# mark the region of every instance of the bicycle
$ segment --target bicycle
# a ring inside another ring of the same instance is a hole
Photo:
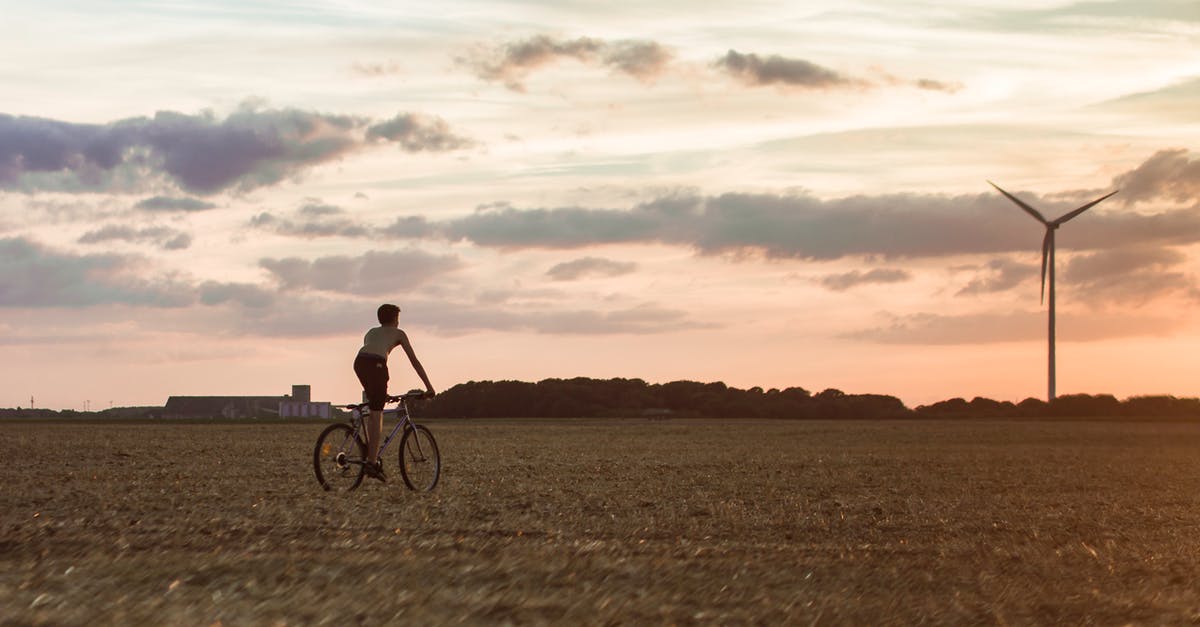
[[[365,474],[364,466],[366,454],[363,419],[370,413],[367,402],[343,406],[352,412],[349,422],[332,424],[323,430],[316,442],[313,455],[314,470],[318,483],[327,491],[352,491],[360,485]],[[408,489],[416,491],[433,491],[440,477],[441,463],[439,450],[432,434],[427,428],[413,422],[408,403],[426,397],[423,390],[412,390],[402,395],[388,397],[387,403],[397,403],[395,407],[384,410],[384,415],[399,416],[398,422],[379,448],[379,457],[381,461],[389,445],[398,433],[403,433],[400,441],[399,462],[400,474]]]

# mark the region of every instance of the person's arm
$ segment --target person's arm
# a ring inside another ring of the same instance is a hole
[[[425,385],[429,394],[436,394],[430,382],[424,369],[417,357],[406,334],[402,331],[399,331],[398,344],[403,348],[409,359],[414,369]]]

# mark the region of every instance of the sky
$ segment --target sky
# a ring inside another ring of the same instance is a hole
[[[182,0],[77,2],[5,3],[0,54],[0,407],[74,409],[163,404],[169,395],[279,395],[309,383],[315,400],[354,402],[360,393],[350,365],[379,304],[392,301],[436,389],[474,380],[615,377],[895,395],[911,406],[954,397],[1018,400],[1046,395],[1046,307],[1039,302],[1043,227],[986,183],[991,180],[1052,218],[1119,188],[1119,192],[1057,231],[1058,393],[1200,395],[1200,194],[1200,5],[1193,0],[892,2],[884,0],[707,2],[703,0],[422,2]],[[393,391],[420,383],[399,352],[391,361]]]

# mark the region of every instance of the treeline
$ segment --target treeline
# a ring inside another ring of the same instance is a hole
[[[1091,395],[1085,394],[1062,395],[1050,402],[1032,398],[1016,403],[977,397],[969,402],[960,397],[918,407],[913,411],[916,415],[924,417],[955,418],[994,418],[1025,417],[1032,418],[1101,417],[1200,417],[1200,398],[1181,398],[1167,395],[1135,396],[1121,401],[1108,394]]]
[[[456,385],[441,393],[422,408],[421,415],[433,417],[544,417],[549,418],[635,416],[770,418],[896,418],[908,416],[912,412],[896,397],[870,394],[852,395],[831,388],[814,395],[799,387],[766,390],[756,387],[745,390],[726,386],[723,382],[701,383],[689,381],[650,384],[640,379],[574,379],[548,379],[533,383],[517,381],[481,381]]]
[[[10,418],[31,419],[108,419],[155,418],[161,416],[163,408],[156,406],[141,406],[137,407],[116,407],[93,411],[81,411],[69,409],[57,410],[41,408],[0,408],[0,419]]]
[[[1200,399],[1169,396],[1136,396],[1121,401],[1108,394],[1093,395],[1079,394],[1060,396],[1051,402],[1030,398],[1017,403],[977,397],[970,401],[957,398],[909,409],[896,397],[872,394],[847,394],[832,388],[814,394],[800,387],[764,390],[758,387],[743,390],[720,383],[699,383],[685,380],[653,385],[639,379],[572,379],[546,379],[535,383],[516,381],[474,381],[453,386],[427,403],[419,412],[429,417],[546,417],[550,418],[630,416],[764,418],[797,419],[910,418],[947,418],[966,419],[1011,418],[1200,417]]]
[[[743,390],[720,383],[702,383],[684,380],[652,385],[640,379],[580,379],[547,379],[534,383],[518,381],[476,381],[455,385],[422,405],[416,412],[419,417],[478,418],[701,417],[803,419],[865,419],[920,418],[959,419],[1016,418],[1200,418],[1200,399],[1169,396],[1136,396],[1121,401],[1108,394],[1093,395],[1079,394],[1061,396],[1049,403],[1032,397],[1017,403],[977,397],[971,400],[955,398],[910,409],[895,397],[875,394],[847,394],[832,388],[814,394],[800,387],[764,390],[758,386]],[[0,409],[0,418],[47,418],[152,419],[161,418],[163,407],[120,407],[91,412],[39,409]]]

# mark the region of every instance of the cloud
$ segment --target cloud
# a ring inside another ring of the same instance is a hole
[[[437,255],[410,248],[391,252],[370,251],[358,256],[330,256],[309,260],[293,257],[280,259],[266,258],[260,260],[260,266],[268,271],[283,289],[309,289],[365,295],[386,295],[412,289],[439,275],[458,269],[462,263],[454,255]]]
[[[403,239],[415,239],[433,237],[437,236],[432,225],[422,216],[404,216],[397,219],[390,225],[379,230],[380,235],[384,237]]]
[[[991,260],[983,266],[982,271],[956,294],[961,295],[974,295],[1006,291],[1015,287],[1026,280],[1037,279],[1040,269],[1039,265],[1018,262],[1008,258],[997,258]]]
[[[181,274],[152,273],[147,259],[130,255],[80,254],[58,251],[24,238],[0,239],[0,308],[82,308],[114,305],[181,310],[203,306],[208,325],[216,315],[221,329],[244,335],[295,337],[340,334],[363,328],[373,320],[375,301],[364,303],[352,295],[389,292],[404,305],[406,320],[440,334],[456,335],[481,331],[513,331],[557,335],[638,334],[662,333],[708,326],[690,319],[685,311],[644,303],[632,307],[604,310],[558,308],[544,300],[515,305],[471,303],[442,298],[426,301],[409,299],[397,293],[459,266],[457,258],[406,250],[391,252],[370,252],[358,257],[326,257],[311,261],[295,259],[263,259],[261,265],[273,275],[279,286],[195,279]],[[337,292],[331,296],[305,291],[313,289]]]
[[[433,152],[442,152],[455,150],[473,145],[471,140],[458,136],[451,132],[447,123],[440,118],[411,114],[401,114],[389,120],[367,127],[367,139],[398,143],[403,150],[410,152],[428,151]]]
[[[150,280],[141,277],[142,261],[136,257],[112,254],[94,254],[78,255],[56,251],[24,238],[0,238],[0,255],[5,261],[0,267],[0,307],[70,307],[115,304],[126,304],[159,307],[176,307],[186,305],[191,300],[186,287],[168,279]]]
[[[848,339],[884,344],[919,345],[944,345],[983,344],[1046,340],[1046,312],[1016,311],[1004,313],[976,313],[960,315],[946,315],[926,313],[890,317],[890,322],[884,326],[856,331],[842,335]],[[1122,337],[1165,336],[1181,326],[1180,321],[1164,317],[1131,315],[1115,313],[1093,314],[1059,314],[1058,339],[1069,341],[1097,341]]]
[[[948,82],[929,79],[918,79],[912,83],[919,89],[931,91],[940,91],[950,93],[955,93],[959,91],[964,87],[960,82]]]
[[[911,280],[911,273],[902,269],[878,268],[864,272],[856,270],[839,274],[826,275],[819,280],[820,284],[833,291],[845,291],[857,286],[869,284],[885,284],[903,282]]]
[[[0,114],[0,188],[27,191],[129,191],[164,182],[192,194],[210,194],[233,188],[242,190],[271,185],[376,143],[393,142],[408,151],[457,149],[467,140],[454,136],[440,119],[403,114],[373,126],[367,118],[317,113],[292,109],[266,110],[244,107],[222,120],[209,113],[193,115],[161,110],[151,118],[132,118],[104,124],[79,124],[41,118]],[[408,126],[401,130],[399,121],[407,121]]]
[[[1064,281],[1072,292],[1092,304],[1118,303],[1128,305],[1140,305],[1156,298],[1172,294],[1182,293],[1194,298],[1198,292],[1194,278],[1175,269],[1187,261],[1188,257],[1178,250],[1163,248],[1132,247],[1100,251],[1072,256],[1061,273]]]
[[[1114,178],[1113,185],[1121,190],[1119,196],[1126,203],[1163,199],[1185,202],[1194,202],[1200,195],[1200,159],[1189,159],[1189,151],[1185,149],[1170,149],[1157,152],[1138,167]]]
[[[345,216],[345,211],[340,207],[323,203],[316,199],[310,199],[296,210],[293,217],[281,216],[268,212],[263,212],[251,218],[249,225],[253,227],[272,231],[281,235],[310,239],[321,237],[339,237],[362,238],[370,235],[370,229],[366,225],[360,224]]]
[[[183,197],[154,196],[143,200],[134,205],[134,208],[149,211],[173,212],[171,211],[194,212],[212,209],[219,206],[213,203],[193,198]]]
[[[310,198],[297,210],[297,214],[308,217],[321,217],[334,215],[338,215],[344,213],[343,209],[334,205],[323,203],[320,199]]]
[[[1057,290],[1061,298],[1065,290],[1070,299],[1096,306],[1111,304],[1140,305],[1157,298],[1174,294],[1182,294],[1194,298],[1200,291],[1196,288],[1194,278],[1176,269],[1189,258],[1174,248],[1129,246],[1070,255],[1065,264],[1060,261],[1057,276]],[[1021,263],[1007,258],[996,258],[979,268],[978,274],[957,295],[976,295],[1006,291],[1026,282],[1037,288],[1041,265]]]
[[[633,262],[623,262],[595,257],[586,257],[557,264],[547,271],[547,276],[557,281],[572,281],[590,276],[609,277],[614,277],[628,274],[636,270],[637,264]]]
[[[1151,119],[1180,120],[1188,122],[1193,121],[1197,101],[1200,97],[1200,78],[1192,77],[1145,92],[1130,94],[1092,106],[1097,109],[1135,115],[1141,120]]]
[[[659,243],[687,246],[704,255],[759,254],[771,258],[832,260],[854,255],[895,259],[1039,250],[1042,232],[1039,226],[997,194],[957,196],[908,194],[861,196],[824,200],[809,195],[727,194],[716,196],[677,195],[664,197],[627,209],[565,207],[549,209],[500,209],[432,223],[420,217],[405,217],[405,228],[388,228],[394,237],[437,237],[503,249],[535,248],[568,249],[616,243]],[[1200,216],[1194,211],[1174,210],[1153,214],[1096,211],[1074,221],[1059,242],[1061,248],[1096,249],[1140,243],[1164,245],[1200,242]],[[1047,212],[1065,212],[1074,207],[1060,203],[1044,203]]]
[[[1067,281],[1090,283],[1106,281],[1116,276],[1131,274],[1146,270],[1160,270],[1164,268],[1177,265],[1187,260],[1186,255],[1173,249],[1157,248],[1126,248],[1073,256],[1066,265],[1063,275]]]
[[[352,64],[351,68],[354,73],[370,77],[378,77],[399,74],[403,71],[401,65],[395,62],[381,63],[372,63],[356,62]]]
[[[603,60],[605,65],[646,82],[651,81],[661,75],[672,57],[672,53],[667,49],[658,43],[649,41],[619,41],[608,44]]]
[[[810,88],[827,88],[860,85],[861,81],[854,80],[835,71],[801,59],[795,59],[774,55],[764,58],[752,53],[744,54],[730,49],[726,55],[715,62],[716,66],[746,84],[752,86],[775,85]]]
[[[560,335],[654,334],[699,328],[706,328],[710,326],[690,319],[687,312],[647,303],[632,307],[605,311],[575,309],[559,310],[542,307],[519,309],[440,301],[435,303],[416,303],[405,308],[407,318],[422,327],[433,329],[442,334],[453,335],[476,331],[530,332],[539,334]]]
[[[199,303],[211,306],[234,303],[253,309],[261,309],[273,305],[278,301],[276,292],[257,285],[245,283],[227,283],[212,281],[206,281],[197,286]]]
[[[156,245],[165,250],[178,250],[188,248],[192,242],[192,235],[167,227],[149,227],[138,229],[123,225],[108,225],[98,229],[86,232],[76,241],[80,243],[89,244],[113,241],[123,241],[135,243],[150,243]]]
[[[25,238],[0,239],[0,257],[6,261],[0,265],[0,307],[29,308],[68,307],[87,307],[109,305],[162,308],[182,308],[197,304],[233,303],[248,307],[265,307],[273,302],[273,292],[250,284],[207,281],[199,284],[185,276],[174,274],[152,274],[147,260],[139,256],[110,254],[76,254],[55,250]]]
[[[714,67],[751,87],[775,85],[785,87],[807,89],[824,89],[862,87],[872,87],[877,85],[908,86],[923,90],[956,93],[964,87],[961,83],[936,80],[928,78],[909,80],[896,77],[875,67],[875,78],[871,80],[849,76],[806,60],[773,55],[762,57],[753,53],[740,53],[732,49],[713,63]]]
[[[503,202],[490,204],[472,214],[436,221],[418,215],[401,217],[388,226],[361,224],[341,215],[281,217],[263,212],[250,225],[300,237],[334,236],[467,241],[478,246],[505,249],[574,249],[607,244],[647,243],[686,246],[704,255],[760,255],[770,258],[830,260],[856,256],[895,259],[1039,251],[1043,230],[1009,201],[991,190],[959,196],[911,193],[822,199],[808,194],[732,193],[710,196],[682,193],[668,194],[626,209],[577,207],[519,208]],[[1135,246],[1170,246],[1200,243],[1200,212],[1179,207],[1154,213],[1113,210],[1106,202],[1075,220],[1058,237],[1059,250],[1094,250]],[[992,266],[991,278],[981,277],[963,293],[998,291],[1016,283],[1020,267]],[[1156,178],[1147,194],[1154,199],[1170,198],[1190,177],[1189,168],[1167,168],[1169,173]],[[1031,199],[1046,215],[1058,216],[1076,208],[1075,197],[1087,192],[1078,190]],[[1130,173],[1159,170],[1141,165]],[[1156,163],[1163,152],[1145,162]]]
[[[511,90],[524,91],[523,79],[535,70],[565,59],[591,64],[598,64],[648,83],[661,74],[673,56],[669,50],[654,41],[632,40],[608,41],[585,37],[569,40],[561,40],[545,35],[537,35],[527,39],[509,42],[495,48],[480,49],[458,61],[471,69],[477,77],[490,82],[502,82]]]

